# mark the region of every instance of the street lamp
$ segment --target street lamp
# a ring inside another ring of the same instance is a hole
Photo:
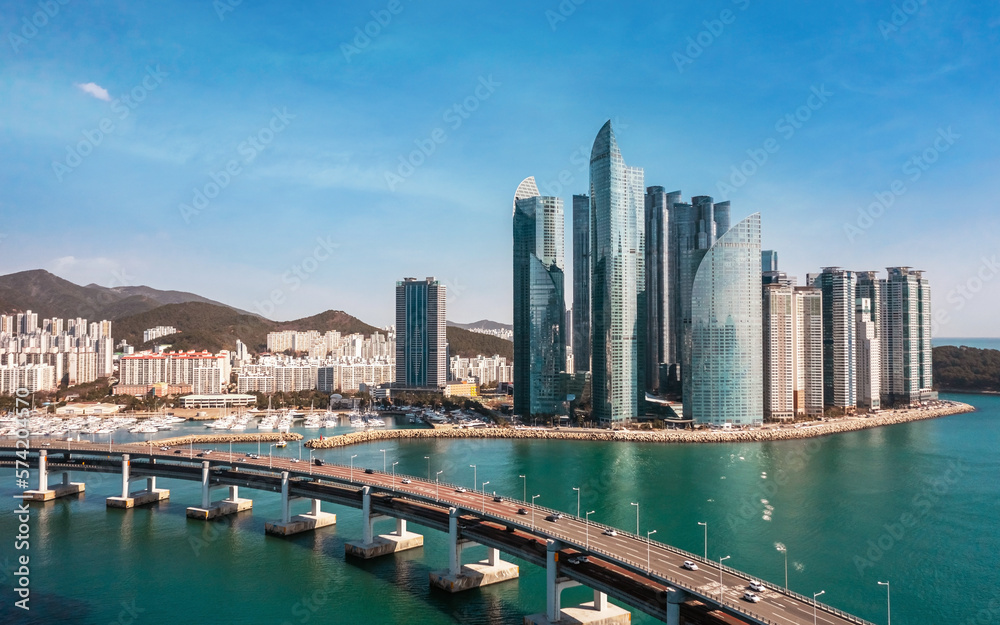
[[[520,479],[521,477],[523,481],[523,490],[522,501],[526,501],[526,475],[519,475]]]
[[[825,590],[813,594],[814,604],[814,625],[816,625],[817,621],[817,602],[816,600],[818,596],[825,594]]]
[[[719,564],[720,592],[720,602],[723,598],[723,592],[724,590],[722,572],[722,562],[732,557],[731,556],[720,557]]]
[[[395,488],[395,466],[400,463],[397,461],[393,463],[392,464],[392,485],[393,491]]]
[[[469,467],[474,469],[474,473],[473,490],[475,491],[477,483],[478,483],[477,478],[477,466],[475,465],[468,465],[471,466]]]
[[[651,575],[651,541],[650,537],[658,531],[652,530],[647,532],[647,570]]]
[[[578,487],[572,487],[573,490],[577,492],[578,498],[577,514],[577,518],[579,518],[580,510],[580,499],[581,489]]]
[[[430,476],[430,456],[426,456],[424,457],[427,461],[427,478],[429,482]]]
[[[637,502],[631,502],[630,506],[631,505],[632,505],[636,507],[636,535],[639,536],[639,503]]]
[[[704,526],[704,553],[703,560],[707,562],[707,530],[708,526],[707,522],[698,522],[698,525]]]
[[[891,625],[891,605],[890,582],[888,581],[884,582],[878,581],[877,584],[886,586],[887,592],[887,599],[888,625]]]
[[[436,495],[435,499],[439,501],[439,477],[442,472],[443,474],[443,470],[440,470],[442,471],[438,471],[435,475],[436,491]]]
[[[486,487],[490,482],[488,481],[484,481],[482,485],[482,510],[484,514],[485,512],[485,505]]]
[[[589,511],[585,513],[586,540],[585,545],[587,550],[589,551],[589,515],[595,513],[595,511]]]
[[[535,527],[534,521],[535,515],[535,499],[539,497],[541,495],[534,495],[531,499],[532,508],[531,509],[532,513],[531,522],[531,526],[533,530]]]
[[[356,459],[357,455],[357,454],[350,456],[350,480],[353,484],[353,463],[355,457]]]
[[[269,448],[269,469],[272,468],[272,450],[275,445],[270,443]]]
[[[386,451],[387,450],[383,449],[378,450],[383,453],[383,473],[387,472],[386,471]]]
[[[787,554],[787,549],[784,544],[779,542],[780,543],[776,543],[776,549],[784,554],[785,568],[785,586],[786,592],[788,589],[788,577]]]

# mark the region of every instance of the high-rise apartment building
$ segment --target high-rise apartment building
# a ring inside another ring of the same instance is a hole
[[[881,374],[881,358],[880,341],[875,323],[872,317],[873,305],[869,298],[857,297],[856,302],[856,347],[857,363],[856,367],[857,387],[856,403],[860,407],[875,411],[880,410]]]
[[[566,357],[564,266],[564,214],[562,198],[539,196],[534,177],[529,177],[520,184],[515,194],[513,212],[513,269],[514,373],[514,412],[524,417],[561,413],[563,397],[560,391],[560,372],[565,371]]]
[[[851,411],[856,406],[857,390],[856,364],[857,360],[855,306],[856,278],[854,272],[835,267],[825,267],[820,274],[810,274],[808,282],[822,291],[823,320],[824,384],[824,402],[826,406]]]
[[[813,417],[822,415],[824,411],[823,340],[823,317],[822,294],[821,289],[805,286],[801,287],[795,286],[793,290],[794,319],[793,336],[793,351],[795,378],[795,411],[797,416]]]
[[[906,267],[888,267],[888,276],[881,284],[883,301],[880,307],[881,318],[880,327],[883,353],[882,382],[882,396],[889,405],[918,403],[922,391],[929,391],[933,384],[931,350],[931,311],[929,283],[921,271]]]
[[[762,315],[763,369],[763,395],[764,417],[769,420],[792,420],[795,415],[796,365],[795,353],[796,343],[794,334],[796,313],[793,287],[774,283],[763,285]]]
[[[412,278],[407,278],[396,283],[396,368],[395,385],[407,388],[443,388],[447,382],[446,287],[430,276],[422,281]]]
[[[647,315],[646,370],[646,389],[656,393],[660,392],[661,369],[676,362],[671,330],[671,312],[672,298],[670,276],[670,206],[681,198],[679,192],[667,193],[662,186],[651,186],[646,189],[645,202],[645,264]]]
[[[609,120],[600,130],[593,145],[590,163],[591,316],[592,352],[591,358],[593,418],[605,423],[622,422],[633,418],[644,410],[646,309],[645,281],[644,188],[643,169],[625,166]]]
[[[588,195],[573,195],[572,211],[573,243],[573,293],[572,338],[574,371],[579,372],[591,371],[591,302],[590,207],[590,199]]]
[[[706,235],[720,222],[726,229],[701,256],[692,280],[690,326],[690,364],[684,377],[684,416],[701,423],[722,424],[751,424],[763,420],[763,367],[760,244],[761,231],[759,214],[753,214],[730,229],[727,204],[722,219],[717,216],[705,221]]]

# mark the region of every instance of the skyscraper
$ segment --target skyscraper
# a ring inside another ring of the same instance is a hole
[[[822,292],[817,288],[805,286],[801,287],[793,287],[795,315],[793,333],[794,338],[795,402],[796,415],[813,416],[821,416],[824,410],[823,343],[823,319]]]
[[[794,333],[795,325],[795,301],[793,287],[776,283],[763,284],[762,318],[763,362],[763,395],[764,417],[770,420],[792,420],[795,415],[795,392],[796,388],[795,351],[796,345]]]
[[[646,389],[655,392],[660,392],[660,368],[677,361],[672,343],[670,275],[670,256],[669,252],[670,230],[670,205],[679,199],[679,192],[667,194],[662,186],[651,186],[646,189],[645,202],[645,260],[647,311]]]
[[[620,422],[637,416],[644,407],[644,370],[646,299],[645,294],[644,178],[642,169],[625,166],[609,120],[599,132],[593,145],[590,164],[590,194],[592,378],[593,417],[602,422]]]
[[[573,308],[572,323],[574,368],[576,372],[586,372],[591,370],[591,329],[590,325],[591,313],[590,292],[591,288],[590,243],[590,198],[586,195],[574,195],[572,207],[573,243]]]
[[[539,196],[534,178],[526,178],[515,192],[513,215],[514,339],[514,412],[524,417],[559,413],[561,409],[560,374],[566,367],[565,305],[564,282],[564,220],[562,198]]]
[[[856,365],[857,357],[855,307],[856,278],[854,272],[835,267],[825,267],[820,274],[810,274],[809,283],[821,289],[823,310],[824,398],[825,405],[851,411],[856,406],[857,388]]]
[[[760,245],[761,230],[759,213],[750,216],[732,228],[728,228],[728,205],[722,222],[728,229],[704,253],[694,272],[691,294],[690,341],[691,360],[684,378],[684,416],[702,423],[731,424],[750,424],[763,419],[763,369]],[[717,224],[711,212],[711,198],[694,198],[704,217],[704,243],[708,241]]]
[[[930,390],[933,382],[931,359],[931,312],[929,283],[921,271],[905,267],[888,267],[888,277],[882,283],[881,329],[883,356],[882,394],[888,404],[911,404],[919,402],[922,390]]]
[[[447,359],[446,288],[431,276],[421,282],[412,277],[396,283],[396,368],[395,383],[398,387],[435,389],[446,386],[448,372]]]
[[[857,366],[856,364],[857,388],[856,402],[858,406],[872,410],[880,410],[881,374],[881,357],[880,342],[876,329],[876,325],[872,317],[872,302],[869,298],[860,297],[856,299]]]

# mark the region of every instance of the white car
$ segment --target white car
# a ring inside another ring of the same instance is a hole
[[[751,591],[756,592],[764,592],[765,588],[759,581],[754,580],[749,583],[749,587]]]
[[[613,536],[611,537],[617,536],[617,531],[614,529],[610,529],[610,528],[603,531],[603,534],[609,536]]]
[[[169,447],[165,446],[161,446],[159,449],[162,451],[169,451],[170,449]]]
[[[401,480],[402,485],[403,484],[410,484],[412,480],[405,478]]]
[[[746,591],[743,596],[744,600],[755,603],[760,602],[761,598],[757,595],[750,591]]]
[[[683,564],[683,568],[684,568],[688,570],[694,571],[698,570],[698,565],[693,562],[694,561],[686,560]]]
[[[467,489],[463,487],[458,487],[460,488],[456,488],[455,491],[457,493],[463,493],[467,492]]]

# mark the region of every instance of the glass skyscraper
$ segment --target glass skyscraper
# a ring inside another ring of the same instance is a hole
[[[672,298],[670,277],[671,273],[669,249],[669,224],[672,204],[680,199],[680,192],[668,193],[660,185],[646,188],[645,201],[645,257],[647,314],[646,389],[656,393],[660,393],[660,368],[676,362],[671,325],[671,308]]]
[[[630,420],[644,410],[646,309],[645,279],[644,176],[642,168],[626,167],[617,144],[610,120],[600,130],[593,145],[590,163],[591,318],[592,352],[591,358],[593,418],[605,423]]]
[[[446,287],[430,276],[422,281],[410,277],[396,283],[396,337],[395,386],[408,388],[443,388],[447,382],[447,369]]]
[[[572,337],[574,368],[576,372],[590,372],[591,347],[590,340],[590,292],[591,288],[590,245],[590,198],[586,195],[574,195],[572,207],[573,243],[573,292]]]
[[[515,194],[513,211],[514,341],[514,412],[524,417],[559,414],[564,397],[560,385],[560,374],[566,366],[565,302],[564,281],[564,214],[562,198],[539,196],[534,177],[529,177],[520,184]]]
[[[691,358],[684,384],[684,416],[701,423],[742,425],[761,421],[763,417],[763,371],[761,285],[761,230],[759,212],[729,229],[727,203],[724,217],[720,220],[718,214],[704,222],[706,236],[721,221],[727,229],[704,253],[694,272],[691,294],[691,315],[690,326]],[[702,206],[711,206],[708,197]],[[713,215],[703,210],[702,215]]]

